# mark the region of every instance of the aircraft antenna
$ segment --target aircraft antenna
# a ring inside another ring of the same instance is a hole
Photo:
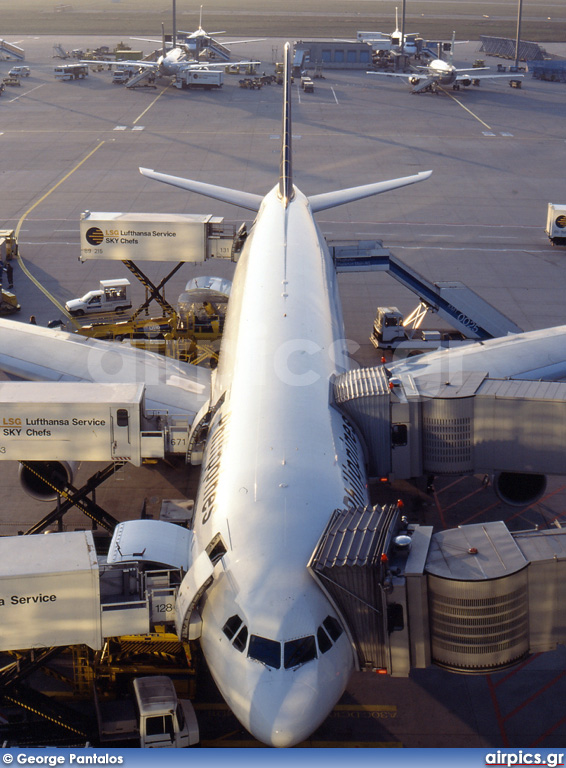
[[[282,129],[282,140],[279,185],[279,195],[286,207],[293,196],[292,161],[291,150],[291,138],[292,134],[291,119],[291,52],[290,45],[287,41],[284,48],[284,91]]]

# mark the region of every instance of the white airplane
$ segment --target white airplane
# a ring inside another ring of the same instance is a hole
[[[479,82],[483,80],[504,79],[508,80],[521,78],[524,76],[512,73],[506,74],[483,74],[489,67],[478,67],[456,68],[452,63],[455,40],[453,35],[448,62],[440,58],[432,60],[427,66],[417,66],[416,71],[405,73],[399,73],[372,71],[368,71],[367,74],[385,77],[393,77],[405,79],[412,87],[412,93],[419,93],[427,91],[437,92],[440,87],[451,86],[453,90],[459,90],[460,86],[468,87],[474,82]]]
[[[411,55],[417,53],[417,47],[415,38],[418,37],[418,33],[406,33],[404,36],[399,28],[398,13],[398,9],[396,6],[395,11],[395,30],[391,33],[360,31],[357,34],[357,39],[366,42],[371,43],[373,48],[379,48],[379,42],[388,43],[392,46],[400,48],[403,40],[403,51]]]
[[[306,197],[293,183],[291,147],[291,57],[289,43],[285,48],[286,72],[279,184],[264,196],[140,169],[144,176],[258,212],[235,270],[217,370],[213,373],[204,410],[211,414],[195,508],[193,559],[205,555],[213,565],[212,580],[198,603],[202,625],[200,641],[205,659],[223,697],[245,728],[264,744],[278,747],[293,746],[309,736],[326,718],[342,694],[356,662],[351,641],[341,618],[306,566],[335,508],[368,504],[362,448],[353,428],[330,400],[329,379],[349,367],[336,274],[332,258],[312,214],[427,179],[431,172]],[[0,319],[0,368],[25,378],[57,380],[99,381],[102,373],[113,382],[151,379],[150,402],[169,402],[170,412],[201,413],[207,381],[191,365],[156,363],[154,355],[45,328]],[[182,408],[174,407],[179,392]]]
[[[198,29],[192,32],[180,31],[176,34],[185,36],[185,45],[187,49],[194,58],[198,59],[202,52],[208,49],[212,54],[226,60],[230,59],[230,50],[229,45],[243,44],[253,42],[260,42],[266,38],[254,39],[231,40],[228,45],[214,38],[214,35],[219,35],[226,34],[225,30],[208,33],[202,28],[202,13],[203,5],[200,6],[199,25]]]
[[[141,60],[135,61],[118,61],[114,62],[86,60],[80,62],[86,64],[94,64],[101,63],[106,65],[110,63],[119,67],[124,66],[135,67],[140,71],[125,86],[132,87],[139,84],[144,78],[153,77],[174,77],[183,71],[203,68],[203,62],[196,59],[188,46],[183,45],[171,47],[165,40],[165,34],[162,29],[161,52],[154,61]],[[206,61],[206,68],[225,67],[223,62],[213,63]],[[259,64],[259,61],[243,61],[238,63],[243,65],[254,64]],[[160,42],[155,39],[149,42]],[[143,38],[131,38],[139,40]]]

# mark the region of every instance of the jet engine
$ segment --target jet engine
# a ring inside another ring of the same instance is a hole
[[[25,492],[36,500],[51,502],[57,499],[57,493],[50,483],[58,487],[62,484],[72,483],[78,464],[71,461],[31,461],[20,464],[19,473],[20,482]]]
[[[408,82],[412,85],[415,86],[419,84],[421,78],[417,76],[412,76],[408,78]]]
[[[470,86],[472,82],[472,79],[468,77],[463,78],[465,79],[461,79],[457,82],[462,85],[466,87]]]
[[[512,506],[523,506],[531,504],[537,501],[544,493],[546,489],[546,476],[538,474],[519,473],[509,472],[500,472],[495,475],[493,479],[493,487],[498,497],[505,503]]]

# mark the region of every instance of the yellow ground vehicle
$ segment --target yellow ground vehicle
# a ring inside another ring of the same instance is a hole
[[[4,229],[0,229],[0,258],[2,261],[11,260],[17,257],[18,251],[18,245],[14,230]]]
[[[0,315],[8,315],[20,311],[21,308],[14,293],[8,290],[0,289],[1,298],[0,299]]]
[[[215,364],[219,345],[215,343],[220,338],[224,323],[225,308],[211,302],[202,302],[199,307],[194,308],[180,307],[180,311],[158,317],[128,318],[123,320],[105,319],[77,328],[77,332],[88,337],[118,341],[127,341],[132,346],[145,349],[187,362]]]

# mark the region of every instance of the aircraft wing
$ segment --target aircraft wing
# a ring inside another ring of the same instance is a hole
[[[415,73],[397,73],[387,72],[371,71],[367,71],[366,74],[382,77],[397,78],[401,78],[408,82],[410,77],[415,77]]]
[[[227,63],[226,61],[219,62],[199,61],[191,61],[189,60],[185,62],[180,62],[180,66],[185,70],[196,70],[201,69],[205,70],[215,68],[220,68],[224,69],[227,65],[238,65],[242,66],[253,65],[258,65],[262,63],[259,61],[236,61]]]
[[[226,46],[228,46],[236,44],[242,44],[256,42],[260,42],[266,40],[266,38],[260,38],[256,39],[252,39],[234,40],[228,40],[224,43],[222,43]]]
[[[412,92],[415,93],[425,90],[436,82],[437,78],[429,75],[410,73],[397,73],[381,72],[369,71],[365,74],[371,74],[383,77],[395,77],[404,79],[405,81],[413,86]],[[411,78],[418,78],[418,83],[411,83]]]
[[[510,73],[506,74],[501,73],[495,74],[481,74],[475,75],[474,70],[470,70],[467,75],[458,75],[455,82],[459,82],[463,80],[469,80],[471,76],[473,80],[479,80],[498,79],[503,78],[508,79],[517,79],[525,77],[521,74]]]
[[[127,65],[130,66],[135,66],[139,68],[155,69],[157,66],[156,62],[141,61],[121,60],[112,61],[102,60],[80,60],[80,63],[85,65],[100,64],[107,66],[114,66],[123,67]]]
[[[173,360],[157,354],[133,348],[126,344],[87,338],[78,334],[23,323],[11,320],[0,319],[0,370],[19,378],[27,380],[53,382],[62,381],[98,383],[131,383],[146,384],[145,399],[147,408],[188,417],[191,422],[209,396],[210,384],[210,370]]]

